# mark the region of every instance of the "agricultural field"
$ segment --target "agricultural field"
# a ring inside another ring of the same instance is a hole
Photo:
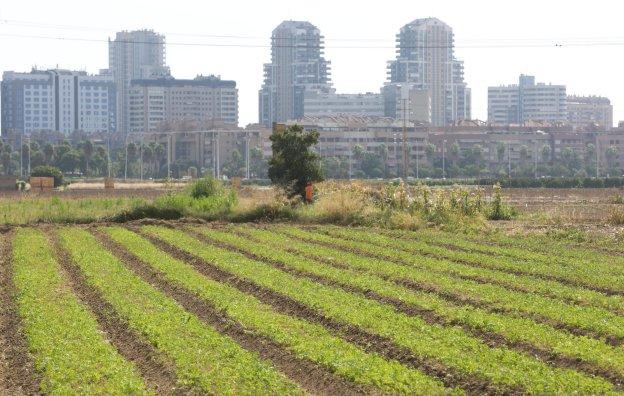
[[[16,227],[0,234],[0,393],[5,394],[571,394],[624,393],[624,258],[611,252],[562,243],[546,247],[532,239],[462,236],[435,230],[409,231],[320,226],[203,224],[186,222],[156,222],[152,224]]]

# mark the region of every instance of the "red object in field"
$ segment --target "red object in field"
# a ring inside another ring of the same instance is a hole
[[[313,188],[311,183],[307,183],[307,184],[305,187],[305,196],[306,202],[311,203],[313,199]]]

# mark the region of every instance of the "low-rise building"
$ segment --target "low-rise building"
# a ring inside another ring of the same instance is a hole
[[[192,80],[168,78],[155,79],[133,80],[129,91],[129,127],[130,133],[134,132],[157,131],[163,123],[192,122],[202,123],[212,120],[224,123],[238,125],[238,94],[235,81],[223,80],[215,76],[199,76]]]
[[[597,96],[567,96],[568,123],[576,129],[586,128],[595,126],[601,128],[611,129],[613,126],[613,106],[608,98]]]
[[[384,116],[383,102],[381,94],[376,93],[354,94],[338,94],[333,90],[306,90],[304,94],[304,116],[329,116],[341,114],[347,114],[363,116]]]

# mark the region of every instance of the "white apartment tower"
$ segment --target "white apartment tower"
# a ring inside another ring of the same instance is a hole
[[[429,122],[436,126],[445,126],[459,120],[471,119],[471,92],[464,81],[463,70],[463,62],[454,57],[454,38],[452,28],[437,18],[417,19],[402,27],[396,36],[397,46],[397,59],[388,62],[388,81],[384,87],[385,115],[401,119],[409,107],[411,114],[427,115],[422,109],[430,108],[429,119],[416,120]],[[419,98],[423,103],[412,103],[411,98]]]
[[[535,83],[535,76],[520,75],[518,85],[512,85],[493,87],[488,87],[488,121],[497,124],[523,124],[529,122],[565,123],[567,119],[566,86],[540,83]]]
[[[33,70],[28,73],[4,72],[1,91],[2,111],[2,134],[12,131],[28,134],[38,131],[57,131],[67,134],[80,130],[88,133],[116,131],[116,88],[112,77],[104,75],[89,75],[83,71],[74,71],[58,69],[50,70]]]
[[[151,30],[138,30],[136,31],[123,31],[116,34],[115,40],[109,40],[109,71],[114,77],[118,93],[117,105],[119,122],[119,132],[128,133],[128,99],[130,83],[133,79],[140,79],[161,78],[169,75],[169,70],[166,66],[165,37]]]
[[[317,89],[326,90],[330,85],[330,63],[324,59],[324,50],[323,37],[318,29],[310,23],[305,21],[284,21],[273,30],[271,40],[271,63],[264,64],[264,81],[259,94],[259,122],[267,127],[271,127],[274,122],[283,122],[287,120],[301,118],[304,114],[304,94],[307,89]]]

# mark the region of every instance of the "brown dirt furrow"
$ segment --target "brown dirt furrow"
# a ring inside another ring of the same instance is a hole
[[[40,374],[36,371],[32,357],[29,353],[27,340],[23,331],[22,323],[19,316],[15,300],[16,290],[12,279],[13,273],[11,260],[13,233],[9,231],[0,235],[0,394],[13,395],[29,395],[40,394]]]
[[[577,359],[558,355],[548,350],[539,348],[529,343],[509,341],[502,335],[475,329],[456,320],[448,320],[436,314],[431,310],[423,309],[396,299],[380,295],[372,291],[355,286],[343,284],[324,277],[293,269],[279,262],[258,256],[250,252],[212,239],[202,234],[187,230],[193,236],[207,243],[226,249],[240,253],[251,259],[269,264],[283,271],[299,277],[305,277],[324,285],[345,290],[392,306],[398,310],[411,316],[419,316],[429,324],[436,324],[446,326],[455,326],[460,327],[467,333],[481,340],[489,346],[496,348],[507,348],[517,350],[537,359],[557,367],[568,368],[603,377],[611,381],[617,386],[624,384],[624,376],[616,372],[603,369]],[[253,238],[249,237],[251,241],[259,242]]]
[[[624,296],[624,292],[593,285],[589,285],[568,279],[562,278],[558,276],[541,274],[533,274],[518,270],[510,269],[504,269],[500,268],[494,269],[485,265],[462,259],[453,259],[445,257],[441,255],[430,253],[420,252],[419,254],[423,256],[456,263],[478,268],[493,270],[519,276],[532,276],[540,279],[557,282],[568,286],[579,287],[609,295],[620,295]],[[363,255],[379,259],[391,261],[405,265],[411,265],[401,260],[386,257],[380,254],[378,255],[356,249],[357,253]],[[367,242],[377,247],[384,249],[388,247],[380,243]],[[354,238],[341,237],[337,238],[356,242],[362,242]],[[395,248],[405,253],[415,254],[415,253],[405,249]],[[323,245],[323,242],[313,242]]]
[[[71,258],[69,253],[60,244],[57,232],[51,232],[50,237],[54,245],[57,257],[74,293],[84,304],[88,306],[95,317],[101,329],[110,342],[124,358],[134,363],[138,370],[145,380],[148,387],[158,394],[167,395],[193,394],[194,392],[178,385],[173,363],[169,361],[149,343],[129,327],[128,323],[118,315],[114,308],[108,303],[94,287],[90,286],[84,276]]]
[[[132,229],[148,239],[160,249],[178,259],[193,265],[199,272],[212,279],[225,283],[254,296],[263,302],[272,306],[276,311],[322,325],[331,330],[338,336],[360,347],[368,352],[375,353],[421,370],[429,375],[439,378],[447,387],[460,387],[470,395],[499,394],[523,394],[522,389],[514,388],[507,388],[503,390],[490,383],[487,379],[465,375],[445,366],[436,360],[415,355],[407,349],[399,346],[389,339],[378,335],[367,332],[357,327],[340,322],[325,316],[320,312],[313,309],[286,296],[265,288],[245,279],[236,276],[220,269],[209,262],[205,261],[159,239],[143,232],[139,228]]]
[[[252,330],[247,329],[207,302],[186,289],[167,280],[149,265],[139,259],[123,247],[115,242],[103,232],[92,230],[92,232],[100,242],[134,272],[146,281],[156,287],[175,300],[188,311],[197,316],[205,323],[231,338],[244,348],[256,353],[263,359],[270,361],[281,371],[307,391],[314,394],[332,395],[336,394],[347,395],[370,394],[372,390],[360,388],[355,384],[336,375],[308,360],[300,358],[280,345],[265,337],[254,334]]]

